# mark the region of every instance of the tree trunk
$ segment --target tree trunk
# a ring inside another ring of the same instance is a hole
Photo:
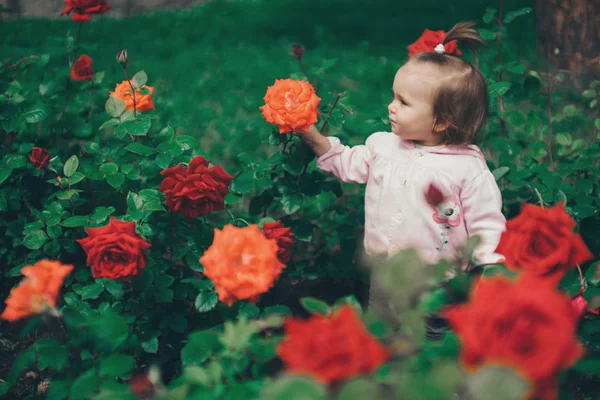
[[[555,60],[559,68],[568,70],[575,75],[586,75],[590,73],[598,76],[600,72],[600,0],[537,0],[536,9],[538,37],[545,57],[551,60]]]

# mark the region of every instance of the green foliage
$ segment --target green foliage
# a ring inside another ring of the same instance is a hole
[[[254,5],[244,2],[216,2],[188,13],[148,16],[152,32],[172,32],[146,52],[148,22],[137,18],[121,22],[103,19],[84,25],[78,41],[72,23],[19,21],[35,32],[7,47],[11,54],[0,66],[0,123],[3,145],[0,149],[0,261],[4,299],[24,266],[44,258],[64,260],[76,267],[65,283],[59,307],[64,320],[49,321],[49,332],[34,336],[39,317],[21,333],[29,342],[12,358],[10,373],[0,377],[0,397],[15,390],[21,376],[33,368],[50,382],[47,399],[134,399],[126,383],[135,375],[148,374],[159,398],[170,399],[276,399],[449,398],[465,390],[474,398],[519,398],[527,388],[517,375],[492,366],[466,378],[457,364],[458,339],[450,332],[437,342],[426,341],[423,318],[440,314],[444,307],[466,298],[475,274],[459,270],[462,262],[469,260],[477,239],[467,242],[459,259],[426,266],[411,249],[386,262],[374,262],[374,277],[392,297],[402,328],[396,333],[363,308],[357,299],[334,289],[297,295],[304,284],[358,280],[362,272],[351,267],[356,259],[357,225],[363,218],[363,189],[339,183],[316,169],[313,152],[295,136],[283,136],[265,123],[258,110],[267,86],[282,77],[305,79],[296,60],[288,54],[290,45],[299,38],[307,47],[303,65],[322,99],[320,123],[327,121],[328,131],[350,145],[362,143],[371,132],[387,129],[388,84],[405,58],[396,37],[414,38],[426,27],[402,27],[389,44],[389,32],[367,27],[358,45],[327,20],[311,33],[301,23],[303,10],[293,7],[252,39],[234,43],[222,33],[231,27],[242,37],[251,26],[265,26],[266,10],[291,6],[284,1]],[[531,58],[516,44],[531,36],[512,30],[518,20],[531,25],[530,7],[506,12],[500,25],[497,9],[468,10],[484,13],[481,34],[490,43],[479,65],[490,82],[491,120],[479,139],[503,195],[505,215],[513,217],[525,201],[549,206],[562,200],[579,223],[584,240],[596,254],[600,249],[599,224],[598,143],[600,128],[597,80],[575,94],[563,74]],[[298,312],[327,316],[344,303],[356,308],[371,332],[396,351],[393,359],[373,374],[340,383],[335,391],[309,378],[284,374],[277,358],[284,317]],[[280,219],[295,235],[292,257],[275,288],[254,304],[239,301],[230,308],[219,302],[214,284],[204,276],[199,259],[212,242],[215,227],[273,222]],[[200,154],[234,176],[223,210],[192,221],[168,212],[159,186],[163,169],[187,163]],[[136,223],[136,231],[152,244],[143,273],[127,282],[93,278],[78,240],[86,236],[85,229],[107,225],[110,216]],[[117,34],[129,48],[132,86],[153,86],[156,111],[135,112],[109,93],[124,77],[113,56],[119,50],[106,45],[105,33]],[[568,272],[560,288],[574,297],[584,284],[587,301],[600,297],[598,264]],[[598,318],[591,316],[580,325],[580,337],[593,351],[573,369],[591,376],[598,364]],[[72,82],[66,62],[85,53],[94,58],[95,77],[90,81]],[[48,169],[36,170],[27,159],[33,147],[46,147],[52,155]],[[504,266],[491,264],[482,274],[513,276]],[[342,26],[365,20],[362,11],[337,22]],[[21,33],[11,21],[0,28],[7,38]],[[321,13],[309,12],[317,20],[337,8],[326,2]],[[206,21],[201,38],[188,27]],[[448,16],[442,11],[434,22],[448,25]],[[369,12],[383,3],[368,3]],[[342,93],[336,108],[332,109],[337,93]]]

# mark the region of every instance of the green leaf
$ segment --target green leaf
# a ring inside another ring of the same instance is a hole
[[[79,161],[77,156],[73,154],[66,162],[63,169],[64,174],[67,178],[74,174],[73,173],[77,171],[79,165]]]
[[[60,200],[68,200],[72,198],[76,193],[80,192],[80,190],[74,189],[70,189],[68,190],[63,191],[65,192],[60,192],[56,193],[56,198]]]
[[[146,156],[148,156],[156,153],[157,151],[156,149],[142,144],[140,143],[135,142],[130,144],[125,147],[125,150],[127,150],[135,154]]]
[[[301,305],[309,312],[313,314],[322,315],[329,315],[332,311],[328,304],[315,298],[311,297],[305,297],[300,299]]]
[[[182,364],[186,366],[193,365],[200,365],[206,361],[212,354],[212,342],[208,342],[204,340],[202,336],[195,335],[190,337],[190,341],[186,344],[182,350],[181,357]],[[206,335],[213,334],[214,336],[214,332],[201,332],[202,334],[206,333]]]
[[[7,377],[7,381],[14,384],[21,374],[31,365],[36,361],[37,356],[36,349],[32,346],[20,353],[16,360],[12,364],[11,369]]]
[[[163,169],[165,169],[169,167],[172,159],[171,155],[167,154],[158,154],[156,157],[155,161],[156,165]]]
[[[41,122],[48,117],[49,114],[47,110],[42,108],[36,108],[22,114],[20,118],[24,119],[26,123],[37,123]]]
[[[45,232],[40,230],[35,230],[26,235],[23,240],[23,244],[28,248],[34,250],[40,249],[44,244],[48,238]]]
[[[207,312],[212,310],[217,305],[218,301],[218,297],[216,293],[212,292],[201,292],[196,298],[195,302],[195,306],[198,312]]]
[[[10,155],[6,157],[6,166],[12,168],[12,169],[21,168],[25,167],[27,164],[27,160],[25,156],[21,155]]]
[[[293,214],[300,209],[302,204],[303,200],[302,196],[294,193],[290,194],[287,193],[282,196],[281,201],[281,205],[284,212],[289,215]]]
[[[101,150],[100,146],[98,143],[94,142],[86,142],[84,145],[84,149],[87,153],[94,154],[99,153]]]
[[[79,376],[73,383],[71,388],[69,400],[84,400],[90,397],[101,382],[100,378],[96,376],[96,372],[95,369],[93,369]]]
[[[595,262],[589,266],[586,272],[585,277],[588,283],[593,286],[600,287],[600,261],[596,261],[598,262]]]
[[[263,387],[260,397],[261,400],[325,400],[327,397],[327,388],[310,378],[299,376],[284,376]]]
[[[484,22],[486,23],[490,23],[493,19],[495,14],[496,14],[497,10],[493,8],[487,8],[483,17]]]
[[[513,370],[504,367],[496,366],[487,366],[480,369],[474,374],[469,377],[466,383],[466,387],[471,396],[468,397],[474,400],[495,400],[499,399],[508,400],[519,400],[525,398],[530,389],[529,383],[522,378]]]
[[[0,184],[1,184],[11,175],[12,171],[12,169],[8,168],[0,168]]]
[[[422,297],[419,307],[422,312],[429,314],[436,314],[442,308],[450,303],[450,298],[448,294],[445,289],[441,288],[437,288],[429,292],[426,292]]]
[[[62,400],[67,398],[71,384],[71,380],[60,380],[52,379],[49,384],[49,387],[46,395],[45,400]],[[76,400],[74,399],[68,399],[71,400]]]
[[[146,84],[147,82],[147,75],[143,70],[138,72],[132,77],[131,82],[135,89],[140,88]]]
[[[69,184],[72,185],[76,184],[83,180],[85,177],[85,175],[79,172],[75,172],[70,178],[69,180]]]
[[[593,89],[587,89],[581,94],[586,98],[595,98],[597,95],[596,91]]]
[[[500,167],[493,170],[492,173],[496,181],[498,181],[510,171],[510,168],[505,166],[501,167]]]
[[[600,377],[600,357],[587,357],[580,360],[573,366],[573,370],[586,374],[591,374]]]
[[[581,282],[578,273],[577,269],[570,269],[564,276],[559,283],[559,289],[567,293],[570,298],[575,297],[579,292],[581,288]]]
[[[104,314],[91,318],[86,321],[90,328],[89,332],[95,336],[100,341],[107,343],[114,349],[124,343],[129,334],[129,329],[127,320],[120,315],[111,311],[106,311]]]
[[[595,119],[594,124],[596,128],[596,129],[600,130],[600,117],[599,119]]]
[[[119,168],[117,164],[113,162],[107,162],[109,163],[102,164],[99,168],[100,172],[110,175],[111,175],[117,172]]]
[[[495,40],[496,36],[496,33],[489,29],[482,28],[478,30],[481,36],[484,40]]]
[[[60,371],[64,368],[68,361],[68,349],[63,345],[58,344],[57,340],[53,338],[48,340],[41,340],[36,343],[38,345],[38,369],[43,370],[49,368],[56,371]]]
[[[556,140],[558,144],[565,146],[571,146],[573,142],[573,138],[570,133],[565,132],[561,132],[556,135]]]
[[[96,72],[91,80],[93,85],[97,85],[101,84],[105,76],[105,72],[103,71],[99,71],[101,72]]]
[[[184,151],[186,151],[194,148],[198,145],[198,141],[195,137],[191,136],[183,135],[181,136],[176,136],[175,140],[181,147]]]
[[[338,400],[355,400],[376,399],[380,398],[378,386],[375,382],[368,380],[364,378],[360,378],[353,380],[344,385],[339,393]]]
[[[116,118],[120,116],[126,108],[125,102],[119,98],[114,96],[109,96],[109,98],[105,104],[105,109],[109,116]]]
[[[525,15],[531,12],[533,8],[526,7],[512,12],[507,12],[505,17],[504,20],[505,23],[509,23],[513,21],[517,17]]]
[[[248,170],[243,172],[238,177],[234,179],[230,188],[232,192],[242,195],[247,195],[251,193],[254,189],[254,170]]]
[[[65,227],[76,227],[85,226],[89,221],[89,216],[74,216],[68,218],[63,221],[62,221],[61,225]]]
[[[82,299],[84,300],[91,299],[97,299],[104,290],[104,287],[99,283],[93,283],[95,284],[88,285],[83,287],[81,293]]]
[[[117,129],[120,133],[119,137],[123,137],[127,135],[138,136],[146,136],[151,126],[151,119],[139,119],[137,120],[129,120],[121,123]]]
[[[578,220],[580,220],[591,217],[596,215],[598,210],[597,208],[591,205],[585,204],[578,204],[574,206],[573,205],[572,209],[574,217]]]
[[[120,354],[112,354],[103,360],[100,364],[99,371],[100,375],[108,377],[121,377],[126,375],[135,367],[134,359],[132,356]]]
[[[157,135],[155,139],[156,141],[160,143],[167,142],[171,141],[175,133],[172,127],[168,125],[168,126],[162,129]]]
[[[122,173],[118,172],[115,174],[106,176],[106,180],[108,184],[112,186],[113,188],[117,188],[121,187],[124,182],[125,178],[125,177]]]
[[[152,337],[152,338],[146,341],[141,343],[141,345],[144,351],[148,353],[153,353],[153,354],[157,353],[159,346],[159,342],[157,337]]]
[[[577,116],[581,114],[581,111],[577,106],[573,105],[568,105],[563,108],[563,113],[568,117],[572,117]]]
[[[492,97],[497,96],[501,96],[505,94],[510,88],[511,87],[511,83],[507,82],[496,82],[489,85],[489,90],[490,94]]]
[[[100,130],[113,126],[117,125],[121,122],[119,120],[115,118],[111,118],[111,119],[103,123],[98,129]]]

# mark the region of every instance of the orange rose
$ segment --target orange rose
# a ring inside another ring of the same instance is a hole
[[[136,110],[141,112],[145,111],[154,110],[155,108],[152,97],[155,88],[145,85],[140,88],[137,88],[135,97],[136,103]],[[114,92],[110,92],[110,96],[114,96],[124,101],[126,105],[126,109],[134,109],[133,93],[127,80],[122,82],[123,83],[117,84]],[[151,92],[148,94],[141,94],[140,92],[143,88]]]
[[[274,85],[269,87],[264,98],[266,104],[260,108],[263,116],[267,122],[278,125],[281,134],[288,133],[295,130],[307,131],[311,125],[317,122],[318,106],[321,99],[317,96],[313,87],[309,82],[292,80],[292,79],[275,80]]]
[[[278,348],[278,354],[285,364],[288,372],[310,375],[322,383],[330,383],[374,372],[392,355],[367,329],[351,306],[342,306],[331,316],[313,316],[307,320],[289,318],[284,322],[285,338]]]
[[[215,228],[213,243],[199,260],[204,266],[204,274],[214,282],[220,301],[230,306],[237,300],[257,301],[258,295],[266,292],[271,288],[285,266],[277,258],[278,246],[276,240],[266,238],[256,224],[241,228],[226,224],[222,231]]]
[[[48,307],[52,308],[55,307],[57,298],[61,287],[66,276],[73,270],[73,266],[69,265],[64,265],[57,261],[42,260],[31,266],[26,266],[21,269],[21,272],[25,277],[18,287],[12,289],[6,302],[7,306],[0,318],[7,320],[12,322],[28,316],[42,312]]]

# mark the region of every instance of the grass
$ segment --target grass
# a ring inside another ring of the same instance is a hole
[[[228,166],[236,163],[234,157],[239,151],[257,152],[257,137],[264,141],[270,132],[259,111],[266,88],[277,78],[302,76],[296,60],[288,54],[292,42],[306,46],[305,62],[310,75],[318,77],[318,91],[325,111],[338,92],[347,91],[342,103],[356,111],[347,118],[346,130],[352,142],[360,142],[376,129],[386,128],[377,119],[386,115],[385,107],[394,73],[406,58],[406,46],[417,38],[425,28],[448,30],[458,20],[480,20],[485,8],[496,6],[496,1],[460,1],[447,2],[428,0],[420,2],[372,0],[367,2],[345,0],[245,0],[231,1],[217,0],[196,8],[185,10],[166,10],[126,19],[95,16],[83,26],[80,41],[84,52],[93,58],[95,71],[106,71],[104,88],[99,95],[98,108],[115,83],[123,79],[122,72],[114,57],[121,48],[128,48],[131,72],[143,69],[149,74],[149,84],[155,87],[155,103],[161,118],[160,127],[170,124],[180,132],[200,138],[202,153],[210,154],[211,160]],[[74,36],[78,25],[66,18],[54,20],[17,20],[0,24],[0,59],[61,51],[65,49],[65,35],[70,29]],[[519,25],[519,30],[512,33],[516,53],[529,54],[535,45],[533,18],[529,17]],[[511,0],[505,6],[508,10],[531,5],[532,1]],[[51,62],[61,66],[67,74],[66,60],[54,58]],[[30,79],[43,81],[44,77],[30,75]]]

